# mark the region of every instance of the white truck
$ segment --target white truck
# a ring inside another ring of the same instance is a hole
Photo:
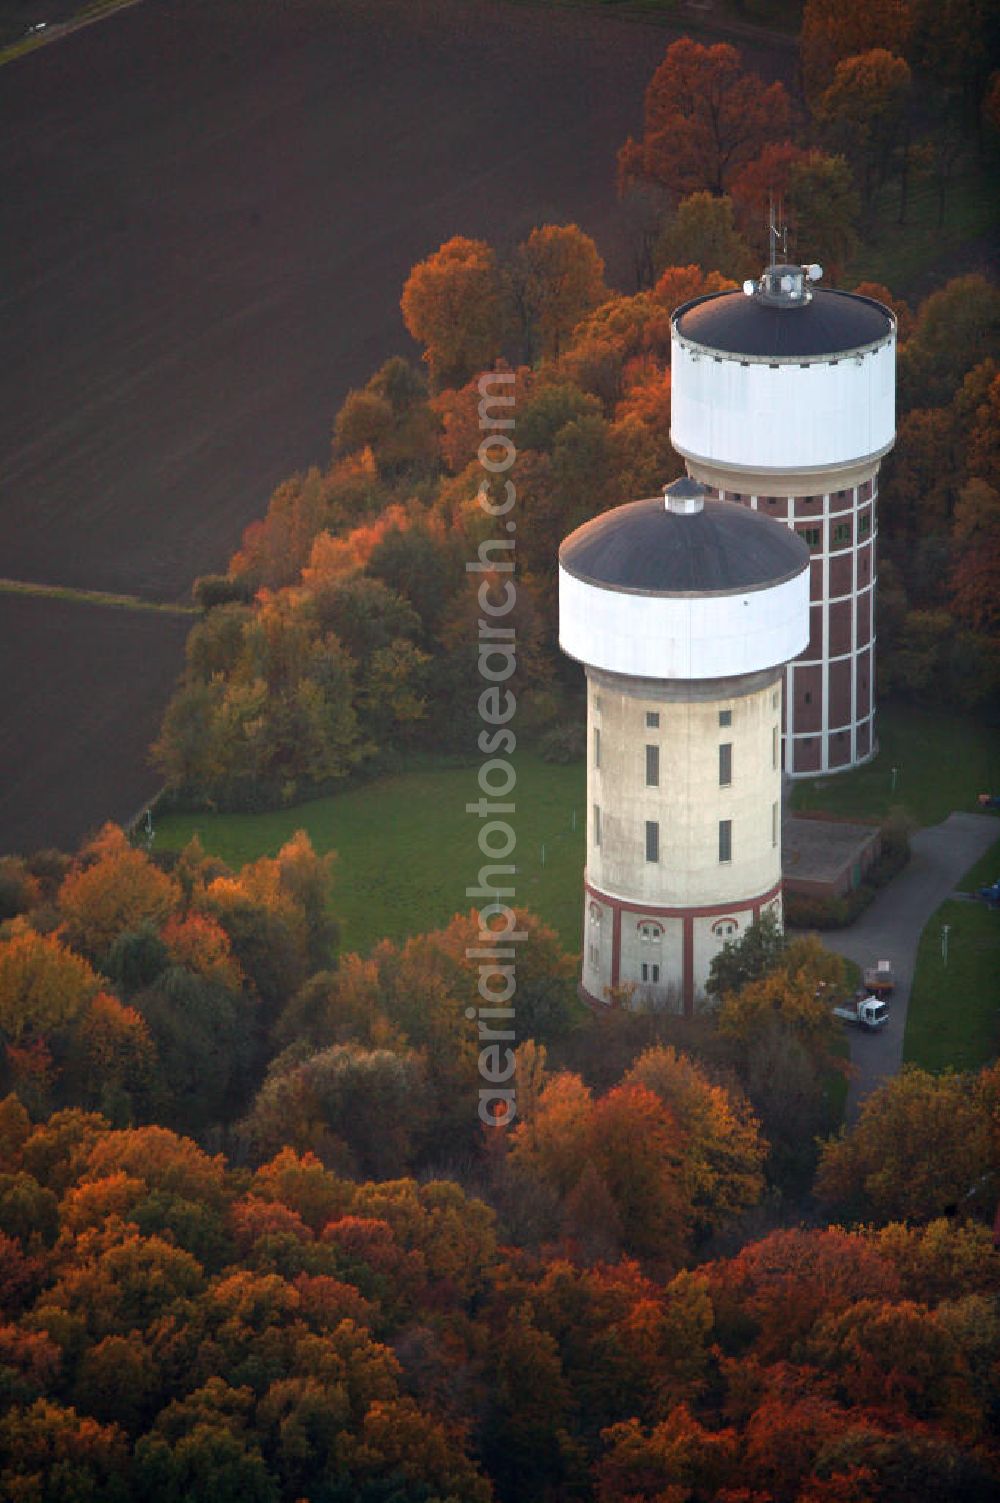
[[[889,1005],[883,998],[861,990],[846,1005],[834,1007],[833,1015],[843,1021],[868,1030],[876,1030],[885,1026],[889,1020]]]

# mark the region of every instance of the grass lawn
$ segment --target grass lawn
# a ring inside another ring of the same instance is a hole
[[[169,815],[156,822],[156,849],[180,848],[197,832],[206,849],[236,868],[261,855],[272,855],[297,829],[305,828],[318,852],[337,851],[332,905],[342,927],[342,949],[365,953],[382,937],[397,939],[434,929],[474,904],[464,891],[475,884],[482,857],[476,844],[480,820],[464,808],[480,797],[475,766],[426,769],[402,773],[338,795],[268,814]],[[516,758],[518,781],[511,798],[517,809],[509,818],[517,835],[515,899],[555,927],[569,953],[580,948],[586,770],[582,762],[565,767],[548,764],[526,752]]]
[[[933,712],[897,704],[885,704],[878,712],[879,755],[870,763],[852,772],[803,781],[793,786],[792,803],[793,809],[817,809],[844,816],[882,818],[895,806],[904,809],[920,827],[938,823],[954,810],[978,811],[977,794],[1000,787],[1000,730],[942,711]]]
[[[931,1070],[976,1068],[996,1056],[1000,1042],[1000,913],[981,904],[950,900],[937,911],[925,927],[918,950],[915,979],[909,1004],[903,1058]],[[1000,875],[1000,839],[961,880],[961,891],[973,891]],[[947,965],[942,958],[942,925],[949,925]]]
[[[905,226],[898,225],[899,184],[888,184],[878,204],[872,233],[865,232],[863,246],[848,268],[844,284],[850,286],[861,280],[882,282],[898,295],[913,298],[919,293],[925,295],[932,272],[941,284],[956,272],[946,270],[949,263],[961,262],[967,246],[996,231],[996,173],[970,166],[958,174],[947,192],[943,227],[938,228],[938,190],[927,177],[912,183]],[[963,261],[961,270],[969,269]]]

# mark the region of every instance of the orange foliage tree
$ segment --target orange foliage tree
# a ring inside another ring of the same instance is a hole
[[[519,250],[519,284],[529,328],[535,330],[542,355],[557,361],[567,337],[578,322],[608,296],[604,278],[604,263],[593,240],[574,224],[561,226],[549,225],[534,229]]]
[[[435,384],[461,384],[477,371],[492,364],[501,347],[504,327],[504,309],[500,275],[494,252],[486,242],[455,236],[412,269],[403,290],[401,305],[404,321],[410,334],[424,346],[424,356]]]
[[[758,76],[744,71],[739,52],[727,43],[707,47],[683,37],[670,45],[648,88],[645,101],[644,134],[640,144],[629,139],[619,156],[620,182],[649,178],[681,196],[704,189],[717,194],[727,192],[734,175],[770,141],[786,138],[792,113],[787,93],[780,82],[765,86]]]
[[[72,943],[94,959],[100,960],[119,936],[146,923],[158,926],[164,921],[178,901],[179,893],[171,878],[154,866],[146,854],[130,847],[122,831],[116,827],[105,826],[99,858],[88,864],[85,850],[83,862],[68,874],[59,892],[59,905],[65,921],[65,930]]]
[[[803,80],[807,99],[814,100],[831,84],[838,62],[878,47],[905,55],[912,24],[912,9],[910,0],[840,0],[806,0],[800,37],[800,54]]]

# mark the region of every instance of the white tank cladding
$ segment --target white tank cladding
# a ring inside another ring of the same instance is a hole
[[[877,750],[875,706],[875,612],[878,472],[881,459],[894,443],[896,326],[892,312],[872,298],[812,286],[822,269],[772,263],[758,282],[746,282],[744,289],[695,299],[676,310],[672,319],[671,439],[691,474],[715,494],[780,520],[804,539],[812,554],[811,627],[808,648],[786,672],[784,768],[793,778],[841,770],[868,760]]]
[[[586,667],[588,683],[588,852],[585,879],[583,992],[603,1001],[620,987],[636,988],[651,1001],[694,1007],[715,953],[769,907],[780,915],[781,683],[783,665],[804,647],[808,637],[809,551],[793,532],[736,504],[704,500],[704,486],[686,479],[669,486],[666,496],[619,507],[594,519],[563,541],[559,562],[561,647]]]
[[[891,448],[895,438],[895,319],[881,303],[853,294],[806,287],[802,267],[772,267],[753,291],[716,294],[686,303],[673,314],[671,442],[685,459],[761,473],[793,472],[803,475],[877,460]],[[778,293],[766,290],[777,276]]]

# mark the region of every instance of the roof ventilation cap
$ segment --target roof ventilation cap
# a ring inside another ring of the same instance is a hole
[[[682,515],[690,515],[702,512],[706,490],[704,485],[689,477],[682,477],[664,488],[664,501],[666,510],[672,513]]]

